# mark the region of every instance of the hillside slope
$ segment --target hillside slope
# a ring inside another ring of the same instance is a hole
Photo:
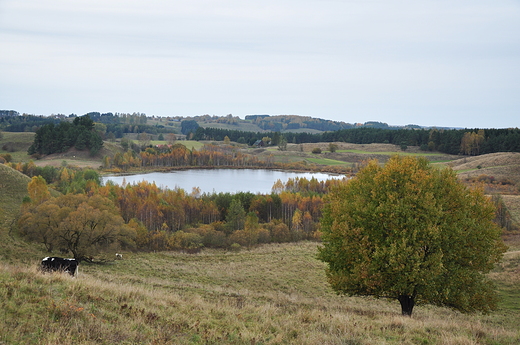
[[[25,175],[5,165],[0,164],[0,208],[3,222],[10,222],[16,216],[23,199],[27,194],[27,185],[31,179]]]
[[[508,180],[520,187],[520,153],[514,152],[498,152],[500,153],[495,153],[462,158],[451,162],[448,165],[452,167],[454,170],[459,172],[459,177],[464,178],[476,177],[480,175],[488,175],[492,176],[497,180]]]
[[[12,233],[11,230],[18,215],[23,198],[28,195],[27,188],[27,184],[31,179],[25,175],[5,165],[0,164],[0,261],[13,263],[20,262],[28,262],[42,255],[34,245],[30,245],[16,237],[16,234]]]

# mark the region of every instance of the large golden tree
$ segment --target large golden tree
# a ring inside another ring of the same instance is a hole
[[[492,284],[485,276],[501,258],[505,248],[500,236],[501,229],[493,223],[494,206],[482,191],[468,189],[458,181],[452,169],[437,169],[428,164],[428,160],[409,157],[393,156],[383,167],[375,161],[370,162],[351,180],[336,187],[329,193],[322,220],[323,245],[319,250],[319,258],[328,264],[327,275],[331,286],[338,292],[350,295],[364,295],[399,299],[403,315],[411,316],[414,304],[425,303],[446,306],[465,312],[491,310],[496,306],[497,298]]]

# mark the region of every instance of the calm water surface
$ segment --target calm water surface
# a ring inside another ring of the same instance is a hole
[[[275,182],[279,179],[285,183],[289,178],[304,177],[310,180],[313,177],[321,181],[333,178],[342,178],[342,176],[337,176],[321,173],[303,173],[276,171],[271,170],[229,169],[213,169],[209,170],[201,169],[186,170],[167,172],[163,173],[159,172],[121,176],[107,176],[103,177],[103,182],[112,181],[117,184],[121,185],[124,181],[129,184],[137,183],[142,181],[153,182],[160,187],[165,187],[170,189],[181,188],[190,193],[194,187],[199,187],[202,193],[214,193],[227,192],[231,193],[242,192],[248,192],[264,194],[269,194]]]

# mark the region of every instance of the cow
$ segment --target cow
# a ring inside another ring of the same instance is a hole
[[[68,273],[72,276],[76,275],[79,263],[78,261],[74,259],[55,257],[45,257],[41,263],[41,272],[51,272],[60,271]]]

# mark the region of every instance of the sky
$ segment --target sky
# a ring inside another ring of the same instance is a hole
[[[64,114],[82,115],[91,111],[129,113],[137,112],[158,116],[232,115],[242,117],[252,114],[299,115],[355,123],[378,121],[394,125],[440,126],[474,128],[497,128],[520,127],[520,1],[489,0],[190,0],[0,0],[0,109],[39,115]]]

